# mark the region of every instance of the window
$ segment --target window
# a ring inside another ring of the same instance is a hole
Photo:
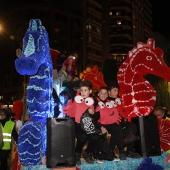
[[[116,11],[116,16],[120,16],[121,15],[121,11]]]
[[[63,23],[67,23],[67,16],[63,15],[62,16],[62,21]]]
[[[121,25],[122,24],[120,20],[119,19],[116,23],[118,24],[116,25]]]
[[[92,28],[92,26],[90,25],[86,25],[86,29],[89,30],[93,29]]]
[[[101,34],[101,30],[98,28],[96,28],[97,33],[100,34]]]
[[[91,42],[92,42],[92,37],[90,36],[88,36],[88,41]]]

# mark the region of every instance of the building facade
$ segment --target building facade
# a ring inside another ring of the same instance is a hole
[[[136,44],[138,41],[146,42],[149,37],[151,36],[153,24],[152,26],[152,6],[150,1],[148,0],[109,0],[108,3],[109,33],[110,56],[111,58],[112,56],[115,61],[119,66],[126,58],[128,51],[132,49]]]
[[[74,53],[78,55],[77,66],[78,64],[78,73],[82,72],[87,66],[97,65],[100,71],[102,71],[104,63],[107,58],[113,59],[119,67],[126,57],[128,51],[132,49],[135,44],[139,41],[146,41],[152,30],[152,15],[151,4],[149,0],[61,0],[51,0],[45,1],[37,0],[36,2],[24,0],[24,3],[14,3],[5,7],[1,6],[0,16],[1,16],[0,20],[6,26],[0,44],[3,50],[0,51],[0,57],[2,58],[2,62],[0,62],[0,76],[1,80],[0,91],[0,102],[4,102],[6,104],[11,104],[14,100],[21,99],[23,96],[24,89],[30,77],[20,75],[16,72],[14,63],[16,58],[15,52],[17,48],[22,48],[22,40],[28,26],[30,19],[40,18],[49,35],[50,47],[64,53],[68,56]]]

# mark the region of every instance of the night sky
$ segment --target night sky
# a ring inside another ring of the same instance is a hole
[[[164,0],[160,1],[162,0],[150,0],[152,1],[153,9],[153,25],[154,31],[156,31],[162,34],[163,35],[169,35],[170,33],[170,17],[169,19],[170,13],[170,8],[168,4],[168,1]]]
[[[152,14],[153,20],[153,31],[156,31],[163,35],[170,35],[170,13],[170,9],[168,0],[151,0],[152,5],[152,9],[153,15]],[[18,0],[0,0],[0,8],[4,8],[4,9],[11,5],[21,3],[35,3],[44,2],[48,2],[52,1],[58,3],[62,2],[64,0],[22,0],[24,1]],[[75,0],[74,0],[69,0],[72,1],[74,4]]]

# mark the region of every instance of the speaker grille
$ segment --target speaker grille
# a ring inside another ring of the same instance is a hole
[[[143,156],[157,156],[161,155],[160,141],[159,134],[157,118],[154,115],[150,114],[152,115],[136,117],[132,119],[132,123],[133,122],[137,125],[138,131],[139,137],[140,135],[140,140],[137,141],[136,144],[135,148],[136,152],[137,152]]]
[[[64,167],[75,166],[75,132],[74,121],[70,118],[48,118],[47,121],[47,167],[51,168],[60,167]]]

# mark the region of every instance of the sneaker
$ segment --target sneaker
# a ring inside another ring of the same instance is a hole
[[[76,153],[76,165],[81,165],[81,159],[80,161],[81,154],[80,153]]]
[[[113,162],[117,162],[121,160],[119,158],[115,158],[114,157]]]
[[[120,161],[119,157],[118,159],[117,156],[113,153],[112,153],[113,159],[113,161]]]
[[[94,161],[92,157],[92,154],[90,153],[85,152],[83,155],[83,156],[87,163],[92,164],[94,163]]]
[[[142,156],[137,153],[130,151],[127,155],[127,157],[134,158],[142,158],[140,157]]]
[[[103,164],[104,162],[104,160],[101,160],[97,159],[96,162],[100,164]]]
[[[119,154],[119,159],[122,160],[126,160],[126,154],[124,152]]]
[[[103,156],[101,151],[94,153],[93,156],[94,160],[103,160]]]

